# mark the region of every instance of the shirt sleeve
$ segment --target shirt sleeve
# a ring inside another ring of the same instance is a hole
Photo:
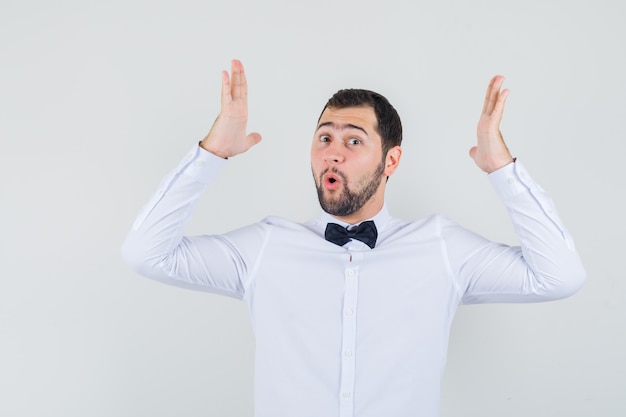
[[[245,278],[250,268],[255,262],[266,236],[265,225],[261,223],[249,226],[237,231],[238,240],[244,244],[236,244],[225,235],[199,236],[183,236],[184,231],[199,200],[208,186],[218,175],[227,161],[208,152],[196,145],[188,153],[178,166],[163,179],[157,191],[141,211],[135,221],[122,246],[122,257],[133,269],[142,275],[171,285],[225,295],[240,299],[244,297],[245,289]]]
[[[530,176],[519,160],[488,175],[489,180],[507,209],[519,241],[519,246],[509,246],[489,241],[456,225],[450,224],[441,228],[461,298],[461,303],[530,302],[547,301],[568,297],[580,289],[586,279],[586,273],[575,247],[572,238],[559,217],[553,202],[545,192]]]

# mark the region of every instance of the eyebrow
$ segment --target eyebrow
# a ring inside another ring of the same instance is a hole
[[[336,129],[344,129],[349,128],[356,129],[361,131],[367,135],[368,134],[366,130],[360,126],[348,123],[349,124],[344,124],[340,125],[335,123],[331,121],[327,122],[325,122],[318,125],[316,131],[323,127],[325,127],[329,126]]]

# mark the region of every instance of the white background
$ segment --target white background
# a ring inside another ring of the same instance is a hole
[[[567,300],[535,305],[488,305],[460,307],[454,324],[442,395],[442,416],[597,416],[626,416],[626,351],[624,158],[626,154],[626,34],[623,2],[594,0],[287,1],[22,1],[0,0],[0,383],[0,416],[251,416],[253,338],[243,302],[170,287],[139,277],[122,263],[118,250],[138,210],[186,150],[206,134],[219,110],[220,73],[234,57],[243,60],[250,80],[250,129],[260,131],[265,139],[249,153],[233,158],[200,207],[188,233],[220,233],[274,214],[303,222],[319,212],[307,154],[315,123],[325,101],[340,87],[368,88],[386,95],[403,117],[405,136],[402,166],[389,183],[387,203],[393,215],[410,221],[438,211],[493,240],[516,244],[504,209],[466,152],[475,142],[475,127],[488,81],[495,73],[505,74],[510,92],[502,128],[511,150],[554,198],[583,258],[590,279],[582,291]]]

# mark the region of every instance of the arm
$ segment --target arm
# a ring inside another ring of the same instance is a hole
[[[553,202],[545,192],[531,177],[521,163],[514,161],[501,136],[500,125],[508,90],[500,91],[504,77],[496,76],[490,81],[477,130],[478,144],[470,149],[470,155],[481,169],[489,174],[488,178],[509,212],[520,246],[508,246],[491,242],[454,225],[445,225],[442,230],[463,303],[502,302],[528,302],[552,300],[566,297],[576,292],[586,280],[586,273],[569,233],[558,215]]]
[[[569,233],[562,222],[550,197],[532,178],[521,163],[517,161],[489,174],[488,178],[507,210],[519,241],[519,246],[510,246],[490,241],[452,223],[444,224],[442,230],[452,270],[455,276],[462,303],[529,302],[556,300],[570,296],[579,290],[586,280],[586,272]]]
[[[245,288],[244,278],[250,265],[255,262],[264,237],[264,225],[255,225],[244,229],[244,238],[235,244],[225,236],[210,236],[184,237],[183,232],[199,199],[226,162],[225,158],[244,152],[261,139],[259,133],[245,134],[247,119],[247,84],[240,61],[232,61],[232,81],[226,72],[222,72],[222,109],[210,132],[199,146],[194,146],[180,164],[162,182],[157,192],[139,214],[122,247],[122,256],[128,264],[141,274],[157,280],[179,286],[219,293],[239,298],[243,297]]]

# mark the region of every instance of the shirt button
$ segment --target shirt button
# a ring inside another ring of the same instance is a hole
[[[350,278],[351,277],[354,275],[354,271],[350,269],[348,271],[347,269],[347,274]]]
[[[350,393],[348,392],[343,392],[342,395],[345,399],[346,398],[350,397]]]
[[[345,352],[345,356],[349,357],[352,356],[352,351],[350,350],[346,350]]]
[[[195,164],[195,166],[200,167],[204,165],[204,162],[202,161],[196,161]]]
[[[509,184],[513,184],[515,183],[515,179],[513,178],[509,178],[508,181]]]
[[[348,308],[345,313],[347,313],[345,314],[349,316],[353,315],[353,310],[350,308]]]

